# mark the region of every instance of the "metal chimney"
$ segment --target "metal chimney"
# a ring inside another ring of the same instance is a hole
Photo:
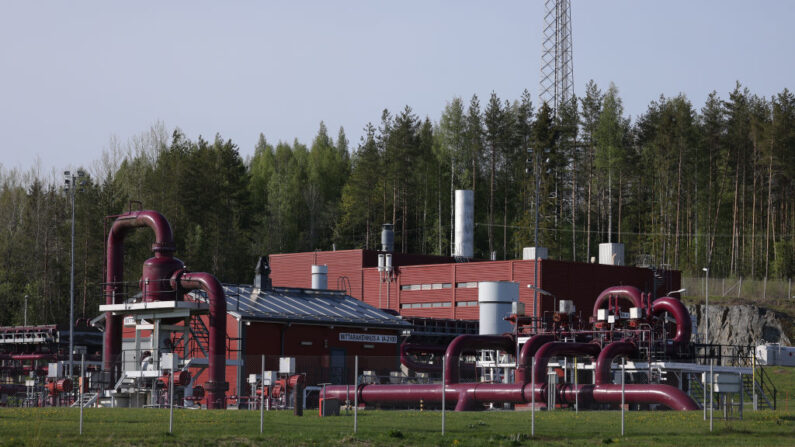
[[[272,289],[272,282],[270,278],[270,269],[268,260],[267,256],[260,256],[256,265],[255,270],[254,282],[253,287],[262,290]]]
[[[312,265],[311,267],[312,289],[319,290],[325,290],[328,288],[327,283],[327,279],[328,269],[327,265]]]
[[[388,252],[392,252],[394,249],[394,237],[393,224],[389,223],[382,224],[381,242],[382,246],[382,251]]]
[[[474,192],[471,190],[455,190],[455,223],[454,256],[459,257],[472,258],[474,255]]]

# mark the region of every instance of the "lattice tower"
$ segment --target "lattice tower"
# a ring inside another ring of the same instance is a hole
[[[540,99],[545,102],[557,113],[559,105],[569,100],[574,92],[574,84],[572,52],[571,8],[570,0],[546,0],[545,5],[543,47],[541,66]]]

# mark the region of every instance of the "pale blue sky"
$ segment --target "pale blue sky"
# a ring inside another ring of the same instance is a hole
[[[456,95],[468,100],[476,92],[484,105],[492,89],[503,99],[516,99],[526,87],[537,102],[544,1],[330,1],[206,2],[0,1],[0,164],[6,169],[29,169],[40,158],[45,172],[83,165],[90,167],[115,136],[123,143],[161,120],[169,130],[179,126],[192,140],[201,135],[211,139],[217,132],[237,143],[243,156],[251,155],[260,131],[272,142],[297,139],[309,145],[322,119],[334,137],[342,125],[355,146],[367,121],[377,122],[384,107],[396,112],[408,103],[418,115],[437,120],[446,102]],[[795,1],[598,1],[572,0],[575,84],[579,95],[590,78],[604,88],[612,81],[617,85],[628,115],[636,116],[661,94],[671,96],[683,91],[699,109],[712,89],[725,98],[738,80],[759,95],[770,96],[786,88],[795,89]]]

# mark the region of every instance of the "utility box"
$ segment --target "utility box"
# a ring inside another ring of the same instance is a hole
[[[54,363],[48,363],[48,373],[47,378],[58,378],[63,376],[65,371],[64,372],[63,362],[58,362]]]
[[[319,413],[320,417],[331,416],[340,416],[340,403],[338,399],[334,398],[325,398],[321,397],[319,401]]]
[[[523,260],[527,260],[546,259],[548,258],[548,248],[544,247],[523,247]]]
[[[795,347],[791,347],[783,346],[779,343],[767,343],[767,344],[756,346],[756,353],[757,363],[761,365],[770,365],[795,366]]]
[[[512,303],[512,313],[520,316],[524,316],[525,314],[525,303],[517,301]]]
[[[597,320],[600,321],[605,321],[607,318],[607,310],[605,309],[598,309],[597,312]]]
[[[277,372],[275,371],[265,371],[263,377],[263,385],[268,386],[269,386],[273,385],[276,381],[278,377]]]
[[[279,363],[279,373],[292,375],[295,374],[295,357],[281,357]]]
[[[636,307],[632,307],[629,311],[629,318],[632,319],[638,319],[642,318],[642,316],[643,312],[641,308]]]
[[[576,309],[573,300],[560,300],[559,303],[559,312],[565,314],[571,314],[575,313]]]
[[[179,369],[179,357],[172,353],[163,353],[160,358],[160,369],[164,369],[172,371]]]

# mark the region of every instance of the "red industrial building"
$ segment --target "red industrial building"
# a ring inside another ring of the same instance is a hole
[[[423,256],[392,253],[393,269],[391,275],[378,269],[378,255],[385,252],[370,250],[344,250],[303,253],[277,254],[270,256],[273,284],[279,286],[310,287],[312,265],[328,265],[328,283],[375,307],[394,311],[405,317],[420,317],[444,319],[478,320],[478,281],[514,281],[520,284],[519,301],[525,304],[526,314],[532,315],[534,291],[528,285],[550,292],[554,297],[538,294],[540,316],[553,310],[555,300],[572,300],[584,319],[589,318],[595,298],[607,287],[618,285],[634,286],[657,297],[680,287],[680,272],[643,268],[551,260],[538,260],[538,281],[535,285],[535,260],[481,261],[457,262],[455,258],[439,256]]]

